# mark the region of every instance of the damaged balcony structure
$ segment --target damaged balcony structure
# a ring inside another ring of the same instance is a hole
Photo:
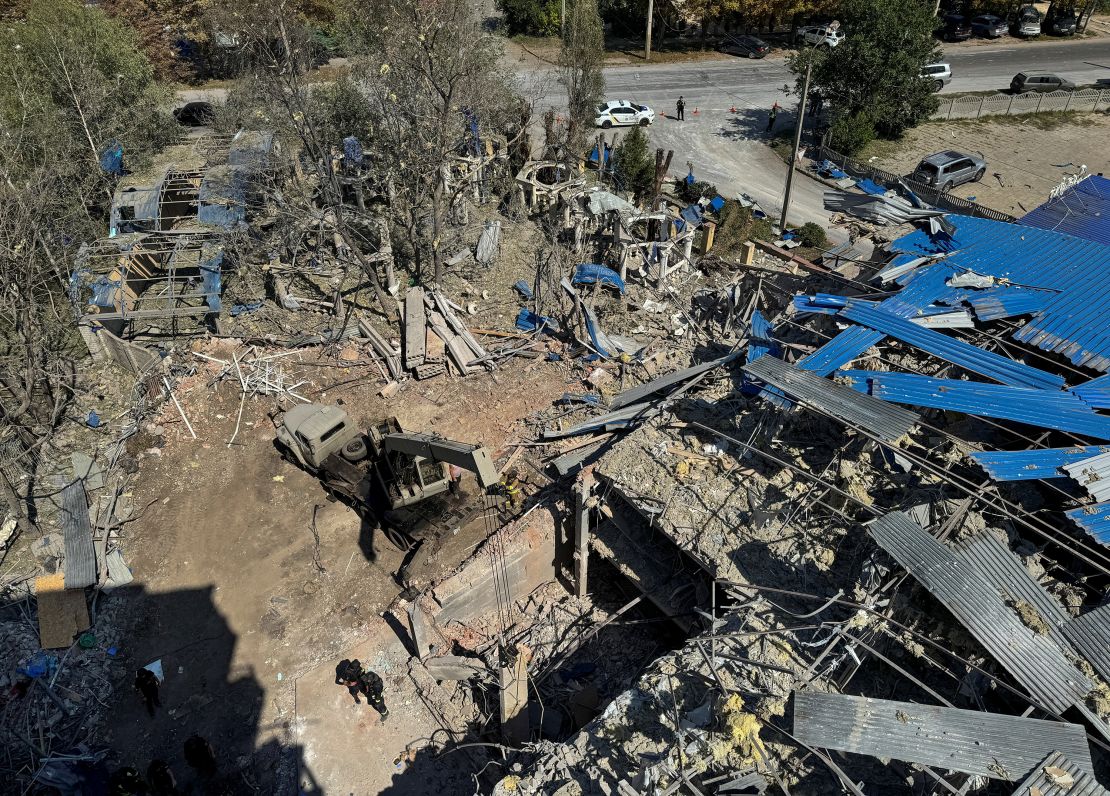
[[[1110,574],[1102,507],[1105,445],[1102,382],[1103,348],[1084,328],[1065,330],[1061,281],[1032,305],[1022,288],[1007,282],[971,287],[948,281],[970,270],[971,257],[990,274],[993,250],[1013,258],[1029,229],[961,217],[948,244],[922,243],[924,232],[895,243],[890,268],[863,267],[858,281],[811,266],[806,287],[784,274],[761,280],[760,312],[737,324],[746,361],[728,366],[692,397],[674,397],[628,434],[605,446],[594,464],[590,532],[579,539],[626,571],[672,547],[715,582],[708,630],[695,632],[682,649],[660,657],[634,685],[568,744],[540,744],[520,777],[501,781],[497,793],[1034,793],[1019,783],[1043,783],[1067,794],[1069,781],[1101,794],[1110,750],[1107,587]],[[1036,240],[1030,263],[1057,245],[1088,265],[1084,305],[1101,306],[1110,288],[1100,275],[1110,248],[1061,238]],[[877,284],[898,267],[920,272],[898,292],[873,299]],[[617,554],[606,536],[604,508],[618,518],[624,543]],[[1036,329],[1057,328],[1055,339],[1023,330],[1019,318],[1032,312]],[[1000,305],[1012,310],[1005,318],[989,314]],[[945,245],[947,257],[923,249]],[[1084,334],[1084,348],[1066,345]]]

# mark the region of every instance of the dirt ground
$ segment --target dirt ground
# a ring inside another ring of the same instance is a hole
[[[1105,143],[1110,135],[1110,115],[1103,113],[1061,114],[926,123],[909,132],[898,142],[877,142],[859,158],[893,173],[904,174],[912,170],[922,157],[946,148],[984,155],[988,164],[986,177],[979,183],[968,183],[953,189],[954,194],[1019,217],[1048,199],[1049,192],[1069,174],[1076,174],[1083,164],[1091,174],[1110,171],[1110,156]]]
[[[294,715],[294,682],[309,671],[334,672],[335,664],[371,634],[384,632],[380,613],[400,592],[392,576],[403,557],[383,539],[369,538],[355,513],[341,503],[329,503],[318,481],[281,459],[274,448],[269,399],[247,400],[237,443],[228,448],[239,404],[238,385],[206,386],[211,374],[206,370],[181,382],[177,393],[199,439],[193,441],[171,402],[161,419],[167,442],[155,455],[147,437],[135,447],[144,459],[134,498],[143,515],[129,526],[125,549],[138,589],[125,602],[134,629],[121,645],[121,659],[137,667],[161,658],[166,675],[160,711],[151,719],[125,687],[114,710],[111,742],[124,761],[144,770],[151,757],[163,757],[181,773],[181,743],[195,731],[212,740],[228,778],[228,793],[271,782],[277,768],[298,765]],[[302,366],[300,377],[312,380],[301,389],[316,401],[342,403],[360,423],[392,413],[406,428],[432,431],[497,448],[522,436],[516,420],[564,391],[564,376],[556,365],[523,360],[511,362],[497,372],[498,384],[487,373],[453,381],[407,382],[389,402],[375,394],[380,382],[366,370]],[[319,676],[319,689],[296,695],[297,711],[318,712],[304,702],[326,694],[328,703],[321,716],[342,709],[341,723],[357,718],[343,703],[346,692]],[[427,716],[400,709],[385,734],[402,740],[428,735]],[[392,755],[368,768],[358,782],[376,792],[387,787],[393,772]],[[359,746],[364,757],[377,741],[351,733],[335,741]],[[205,353],[227,357],[231,347],[210,346]],[[313,507],[320,548],[314,561]],[[365,709],[357,723],[377,726]]]

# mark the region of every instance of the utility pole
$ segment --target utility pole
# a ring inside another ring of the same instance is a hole
[[[807,61],[807,65],[799,107],[799,111],[796,126],[793,148],[789,164],[783,206],[780,221],[780,229],[785,234],[795,167],[797,160],[804,123],[805,113],[809,90],[812,66],[812,55]]]
[[[645,46],[645,62],[650,61],[651,54],[652,34],[653,12],[653,0],[648,0],[646,33]]]

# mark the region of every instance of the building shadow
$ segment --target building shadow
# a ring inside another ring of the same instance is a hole
[[[93,622],[82,642],[66,649],[40,651],[32,658],[47,668],[37,679],[27,665],[1,702],[7,725],[0,737],[9,736],[10,774],[1,792],[86,796],[107,793],[106,779],[118,769],[129,766],[144,774],[153,759],[168,762],[182,794],[219,794],[295,793],[304,771],[301,746],[270,738],[259,746],[261,733],[282,736],[287,728],[260,725],[267,692],[253,670],[233,665],[237,637],[216,605],[214,586],[154,593],[141,586],[131,585],[86,595]],[[194,733],[208,740],[216,753],[217,772],[202,777],[184,761],[184,743]],[[150,715],[133,683],[138,669],[159,661],[165,678],[159,690],[160,705]],[[38,738],[19,741],[24,718],[50,714],[46,710],[62,712],[62,717]],[[36,601],[20,606],[13,602],[0,606],[0,619],[8,620],[28,610],[27,621],[35,621]],[[301,783],[300,793],[323,794],[309,781]]]

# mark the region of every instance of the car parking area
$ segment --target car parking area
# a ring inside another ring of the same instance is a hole
[[[986,174],[980,182],[971,182],[952,188],[953,194],[1019,217],[1048,198],[1049,191],[1068,175],[1077,173],[1082,165],[1087,165],[1089,174],[1107,171],[1105,142],[1110,134],[1110,118],[1103,114],[1077,114],[1068,116],[1030,117],[998,117],[994,119],[928,123],[909,132],[898,143],[880,142],[865,150],[859,159],[877,167],[899,174],[911,173],[923,157],[952,148],[976,157],[981,153],[986,161]]]

